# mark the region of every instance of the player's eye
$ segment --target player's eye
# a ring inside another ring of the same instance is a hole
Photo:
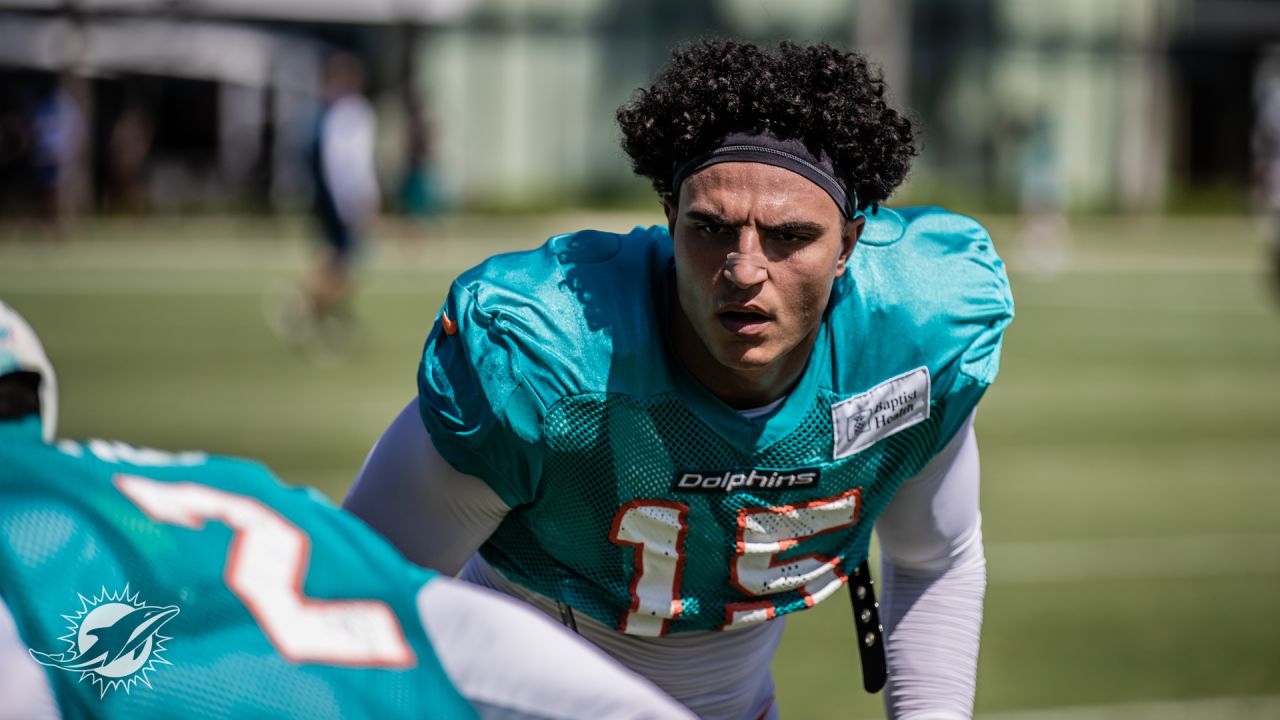
[[[771,239],[783,245],[802,245],[814,239],[812,235],[807,233],[800,233],[783,230],[778,230],[770,234]]]
[[[702,233],[712,235],[720,235],[726,232],[728,228],[726,225],[715,223],[703,222],[696,224],[696,228]]]

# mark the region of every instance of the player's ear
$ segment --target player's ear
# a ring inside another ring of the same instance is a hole
[[[836,277],[841,276],[845,272],[848,260],[865,225],[865,217],[860,215],[852,219],[844,221],[842,231],[841,243],[842,245],[840,254],[837,259],[836,270]]]
[[[659,198],[664,210],[668,225],[669,232],[674,236],[674,228],[678,210],[678,203],[675,197],[669,193],[661,193]]]

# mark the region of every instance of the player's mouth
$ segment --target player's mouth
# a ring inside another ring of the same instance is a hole
[[[742,335],[757,335],[764,332],[767,326],[773,320],[770,316],[758,307],[751,305],[729,305],[721,308],[717,313],[717,318],[722,326],[731,333]]]

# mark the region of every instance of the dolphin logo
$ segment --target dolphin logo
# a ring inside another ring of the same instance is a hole
[[[69,652],[56,655],[30,650],[32,657],[41,664],[70,671],[96,671],[108,668],[117,661],[124,659],[135,661],[142,660],[142,654],[150,650],[149,642],[160,628],[180,612],[177,606],[143,606],[129,610],[109,625],[88,630],[83,634],[94,639],[86,650],[78,654]]]
[[[162,656],[166,650],[164,643],[172,638],[160,634],[160,630],[180,612],[177,606],[149,605],[139,600],[138,593],[130,593],[127,584],[122,592],[110,593],[104,588],[101,593],[91,599],[79,594],[82,609],[74,614],[62,616],[70,622],[67,634],[59,638],[70,646],[62,653],[50,653],[29,649],[30,656],[40,664],[79,674],[80,681],[88,680],[100,689],[100,699],[111,689],[123,688],[127,693],[138,682],[150,687],[148,673],[156,669],[157,664],[172,664]]]

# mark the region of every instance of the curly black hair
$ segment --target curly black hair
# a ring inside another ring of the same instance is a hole
[[[831,157],[840,180],[857,195],[860,207],[883,202],[903,181],[918,150],[911,121],[886,103],[884,77],[859,54],[836,49],[826,44],[804,45],[782,41],[775,50],[740,41],[714,40],[675,49],[671,61],[650,88],[638,90],[617,112],[624,151],[630,156],[635,173],[650,180],[658,194],[670,194],[673,171],[682,163],[715,147],[729,133],[769,131],[782,139],[799,139],[814,152],[824,151]]]

